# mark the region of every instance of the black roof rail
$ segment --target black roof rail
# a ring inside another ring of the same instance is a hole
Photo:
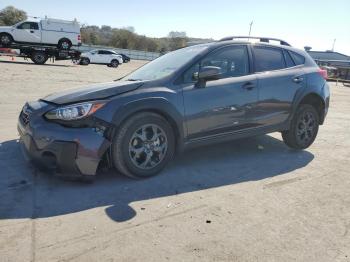
[[[246,36],[245,36],[231,36],[220,39],[219,41],[225,41],[239,39],[243,39],[241,38],[248,39],[257,39],[261,42],[269,43],[271,39],[271,41],[276,41],[280,43],[280,45],[291,46],[289,43],[283,40],[277,38],[265,37]]]

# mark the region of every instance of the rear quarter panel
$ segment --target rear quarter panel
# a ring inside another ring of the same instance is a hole
[[[326,114],[329,106],[330,94],[329,87],[325,79],[320,75],[318,71],[320,69],[316,66],[311,66],[313,67],[305,67],[304,70],[306,79],[306,87],[298,91],[294,100],[293,108],[293,112],[294,114],[296,110],[302,99],[306,96],[310,94],[314,94],[319,96],[323,101],[325,106]]]

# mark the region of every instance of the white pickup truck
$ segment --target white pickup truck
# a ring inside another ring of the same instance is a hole
[[[44,19],[38,19],[22,21],[12,26],[0,26],[0,45],[4,47],[9,47],[13,43],[35,44],[46,45],[52,45],[56,46],[60,49],[70,49],[71,46],[76,46],[81,45],[80,25],[76,20],[72,21],[68,21],[56,19],[46,18]]]

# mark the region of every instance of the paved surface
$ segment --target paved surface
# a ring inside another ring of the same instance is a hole
[[[194,150],[181,155],[159,176],[150,179],[136,181],[108,172],[101,173],[95,183],[90,185],[65,181],[40,172],[26,164],[20,153],[16,128],[17,115],[25,101],[39,98],[49,93],[90,83],[113,80],[141,65],[141,62],[133,61],[116,69],[93,65],[85,67],[71,65],[67,62],[44,66],[36,66],[30,63],[5,63],[6,58],[0,58],[0,143],[0,261],[220,261],[350,261],[350,88],[332,85],[331,89],[332,99],[329,115],[314,145],[305,151],[297,152],[287,149],[278,133]]]

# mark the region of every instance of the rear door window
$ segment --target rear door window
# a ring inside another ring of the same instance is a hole
[[[290,54],[296,65],[301,65],[305,63],[305,57],[296,53],[292,51],[289,51]]]
[[[283,52],[281,49],[275,48],[263,47],[255,46],[254,48],[253,46],[254,55],[255,71],[258,72],[263,72],[268,71],[277,70],[285,68],[285,65]]]

